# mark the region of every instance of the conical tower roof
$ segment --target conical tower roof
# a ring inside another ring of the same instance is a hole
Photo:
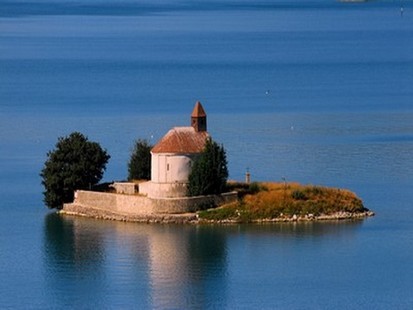
[[[199,101],[197,101],[193,110],[191,117],[206,117],[206,114],[204,109],[202,105]]]

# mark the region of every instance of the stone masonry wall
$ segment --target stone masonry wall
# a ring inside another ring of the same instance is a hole
[[[155,199],[151,199],[153,204],[153,209],[155,213],[180,213],[195,212],[201,210],[219,206],[228,203],[236,201],[238,196],[236,192],[232,192],[230,193],[225,193],[221,195],[215,195],[194,197],[172,198]]]
[[[115,182],[109,186],[115,189],[116,193],[125,194],[135,194],[137,191],[137,184],[130,182]]]
[[[171,198],[167,198],[155,199],[137,195],[127,195],[123,194],[107,193],[88,191],[76,191],[73,205],[81,205],[83,209],[92,208],[95,212],[99,209],[120,214],[133,215],[175,214],[193,212],[200,210],[214,207],[229,203],[237,200],[237,193],[233,192],[220,195],[203,196],[195,197]],[[71,204],[66,204],[62,210],[69,209]]]
[[[127,195],[123,194],[107,193],[88,191],[76,191],[74,203],[95,208],[107,210],[113,212],[123,213],[140,214],[149,214],[153,213],[153,206],[152,202],[145,197],[136,195]]]
[[[139,184],[139,193],[146,195],[151,198],[185,198],[187,191],[187,183],[157,183],[150,181]]]

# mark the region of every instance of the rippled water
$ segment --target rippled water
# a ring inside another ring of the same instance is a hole
[[[412,215],[413,149],[413,8],[411,2],[378,1],[359,4],[347,4],[326,0],[302,1],[275,1],[178,2],[164,1],[150,4],[139,1],[124,1],[120,4],[109,1],[40,1],[36,3],[0,0],[0,227],[0,304],[2,308],[266,308],[297,309],[310,308],[409,309],[413,303],[412,285],[413,235]],[[39,174],[48,152],[59,137],[78,129],[107,149],[111,157],[104,181],[124,179],[131,146],[135,138],[159,139],[171,126],[189,124],[189,115],[196,100],[201,100],[208,114],[208,127],[215,140],[223,143],[228,154],[230,178],[242,180],[248,167],[254,180],[282,180],[349,188],[357,193],[376,216],[363,221],[293,224],[212,226],[143,225],[58,216],[44,208]],[[400,16],[400,4],[404,5],[404,14]]]

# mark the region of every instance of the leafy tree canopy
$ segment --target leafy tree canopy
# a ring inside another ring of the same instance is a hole
[[[87,137],[78,132],[74,132],[66,137],[59,137],[54,150],[47,153],[47,159],[40,174],[45,191],[43,192],[45,204],[50,208],[61,208],[64,203],[73,201],[74,191],[78,189],[88,189],[100,181],[106,168],[106,165],[110,157],[101,147],[98,143],[89,141]]]
[[[226,153],[224,147],[219,145],[211,139],[207,139],[204,150],[194,162],[191,172],[189,176],[188,195],[193,196],[215,194],[219,194],[224,192],[228,176]]]
[[[148,141],[144,139],[138,139],[135,143],[128,165],[128,179],[131,180],[135,179],[136,180],[149,180],[151,177],[151,155],[150,150],[151,152],[152,146]]]

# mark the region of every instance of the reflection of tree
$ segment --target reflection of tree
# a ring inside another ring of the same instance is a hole
[[[59,265],[63,263],[67,264],[71,264],[79,266],[85,266],[93,264],[93,268],[96,268],[96,263],[102,262],[103,253],[104,249],[102,247],[100,235],[95,231],[94,234],[91,230],[83,228],[81,219],[77,219],[65,218],[56,214],[49,214],[45,220],[45,250],[50,262],[54,262]]]
[[[50,303],[55,305],[58,308],[70,307],[71,308],[85,308],[98,307],[100,302],[103,307],[105,293],[101,293],[106,289],[105,274],[101,268],[103,265],[103,250],[101,239],[101,235],[92,229],[87,224],[90,220],[79,218],[71,218],[63,217],[57,214],[51,214],[45,217],[44,232],[45,230],[44,242],[45,274],[47,282],[50,287]]]
[[[196,266],[202,269],[203,272],[207,273],[216,272],[225,267],[226,249],[226,245],[225,234],[220,227],[204,227],[200,226],[195,228],[189,233],[188,251],[190,262]]]
[[[190,296],[197,296],[190,303],[197,308],[221,308],[226,306],[222,303],[226,300],[225,296],[226,290],[226,230],[222,227],[198,226],[193,228],[189,235],[188,246],[188,267],[190,271],[190,279],[191,283],[190,288],[192,291]]]
[[[45,250],[50,262],[69,261],[73,261],[73,249],[75,241],[74,242],[73,223],[71,222],[65,222],[63,218],[58,215],[54,213],[46,216],[45,221]]]

